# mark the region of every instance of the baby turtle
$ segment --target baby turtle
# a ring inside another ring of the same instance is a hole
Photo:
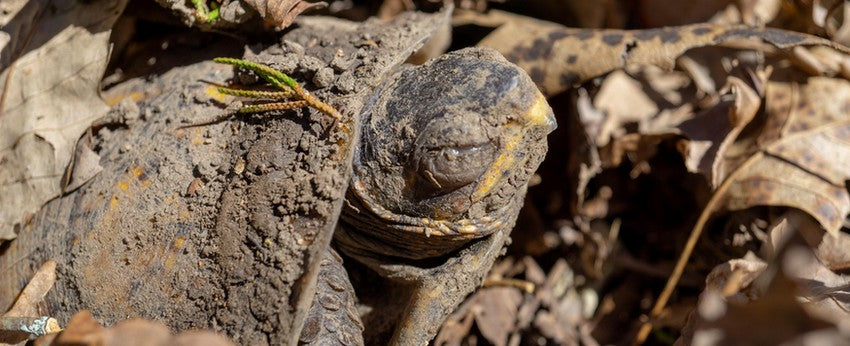
[[[46,259],[57,260],[59,281],[46,299],[50,314],[66,321],[73,312],[88,308],[105,324],[136,316],[164,321],[174,329],[211,328],[222,331],[241,344],[424,344],[433,338],[441,322],[481,281],[503,249],[523,201],[528,181],[546,153],[546,135],[556,127],[551,108],[528,76],[493,50],[477,47],[445,54],[417,67],[401,64],[448,19],[448,11],[435,14],[407,13],[389,24],[373,20],[358,24],[330,18],[304,18],[274,46],[244,58],[289,72],[317,97],[338,109],[342,117],[339,125],[315,109],[256,114],[209,125],[175,129],[221,111],[234,100],[203,81],[222,81],[232,72],[210,61],[175,69],[142,86],[161,90],[138,106],[145,121],[130,125],[106,125],[95,129],[93,149],[99,153],[104,170],[89,183],[47,204],[0,256],[4,279],[0,285],[0,304],[7,307],[35,269]],[[356,309],[353,289],[335,248],[342,252],[360,302]],[[239,70],[232,80],[246,85],[258,78]],[[135,112],[130,104],[123,112]]]

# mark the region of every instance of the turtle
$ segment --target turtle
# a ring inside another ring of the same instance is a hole
[[[89,181],[47,203],[0,253],[0,305],[8,306],[38,266],[48,259],[56,260],[59,280],[45,299],[48,312],[66,323],[74,311],[89,309],[102,323],[109,324],[132,316],[160,320],[174,329],[212,328],[243,344],[425,344],[434,337],[441,322],[479,284],[507,243],[530,180],[547,151],[547,135],[557,127],[551,108],[529,76],[494,50],[469,47],[439,56],[417,66],[403,63],[449,20],[450,7],[434,14],[406,13],[389,22],[372,19],[358,23],[327,17],[300,17],[295,29],[285,32],[278,43],[265,47],[248,46],[244,58],[290,74],[315,96],[340,112],[338,120],[312,108],[254,113],[198,126],[198,119],[234,110],[242,101],[221,93],[215,83],[250,85],[259,81],[257,74],[208,61],[172,69],[160,76],[127,82],[115,88],[142,98],[138,103],[125,99],[95,125],[79,144],[98,154],[103,171]]]

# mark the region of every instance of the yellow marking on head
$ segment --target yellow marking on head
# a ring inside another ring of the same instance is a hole
[[[529,110],[520,118],[528,122],[522,123],[510,122],[504,126],[512,132],[504,142],[499,155],[490,167],[485,173],[481,182],[472,197],[472,201],[478,201],[488,194],[493,188],[502,178],[505,172],[509,172],[515,168],[517,155],[516,150],[518,146],[523,140],[525,127],[545,126],[551,122],[548,116],[550,111],[548,104],[544,96],[539,91],[537,97]]]
[[[119,201],[118,197],[113,195],[113,196],[110,200],[110,205],[109,203],[110,209],[116,209],[114,208],[118,207]]]
[[[547,103],[545,98],[542,94],[538,92],[538,95],[534,103],[529,110],[523,117],[528,120],[530,125],[535,126],[542,126],[547,124],[551,121],[549,118],[550,108]]]
[[[482,180],[472,197],[472,201],[478,201],[490,192],[495,185],[501,180],[504,171],[512,168],[515,162],[515,151],[517,146],[522,140],[523,134],[517,123],[510,123],[505,126],[512,127],[514,131],[503,144],[499,155],[490,167],[485,173]]]
[[[129,184],[126,182],[122,180],[123,181],[119,181],[117,185],[123,191],[127,191],[129,187]]]

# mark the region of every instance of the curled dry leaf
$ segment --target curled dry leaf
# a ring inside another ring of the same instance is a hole
[[[63,193],[75,190],[104,169],[100,164],[101,157],[91,148],[91,137],[90,133],[86,133],[77,143],[74,155],[72,157],[72,161],[65,173],[65,177],[63,180],[62,189]]]
[[[630,65],[655,65],[668,69],[673,67],[677,58],[690,49],[708,46],[726,46],[770,51],[777,48],[783,50],[801,46],[825,46],[850,54],[847,48],[828,40],[806,34],[771,28],[755,28],[738,25],[699,24],[643,30],[593,30],[569,28],[552,23],[503,13],[496,13],[491,15],[464,19],[470,23],[498,28],[482,40],[478,45],[494,48],[527,72],[547,96],[556,95],[570,88],[575,84]]]
[[[690,139],[688,156],[686,154],[686,165],[690,171],[702,173],[708,180],[711,185],[716,188],[720,183],[722,176],[719,171],[723,162],[722,158],[728,148],[744,128],[755,117],[762,103],[762,98],[749,84],[736,77],[729,77],[727,86],[735,100],[722,101],[713,107],[680,124],[677,128]]]
[[[51,260],[44,263],[33,276],[30,281],[25,287],[10,310],[6,312],[3,316],[33,316],[39,314],[37,305],[42,302],[44,297],[52,287],[56,280],[56,262]]]
[[[838,234],[845,217],[850,211],[850,199],[844,182],[850,178],[850,119],[847,111],[850,107],[850,82],[827,78],[810,78],[807,84],[802,85],[774,82],[767,84],[766,101],[767,122],[756,140],[759,151],[743,160],[739,158],[727,158],[725,173],[720,171],[720,179],[725,180],[726,190],[720,189],[718,193],[725,193],[722,204],[728,209],[737,210],[763,205],[790,206],[810,213],[829,233]]]
[[[284,28],[289,26],[294,20],[296,16],[309,9],[322,8],[327,6],[327,2],[309,2],[302,0],[243,0],[255,9],[265,21],[279,28]]]

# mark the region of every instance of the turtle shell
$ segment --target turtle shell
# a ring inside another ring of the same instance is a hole
[[[50,314],[65,322],[77,310],[89,309],[105,324],[135,316],[160,320],[175,329],[212,328],[223,331],[239,343],[264,344],[296,344],[314,293],[321,255],[328,246],[351,174],[352,148],[359,133],[326,132],[330,123],[322,114],[312,110],[249,117],[201,127],[176,128],[220,112],[225,104],[234,102],[203,81],[223,81],[232,76],[231,68],[206,62],[174,69],[143,85],[160,91],[139,105],[144,121],[132,126],[108,125],[95,129],[95,151],[99,153],[104,170],[82,187],[48,203],[4,250],[0,258],[0,306],[9,306],[38,266],[49,258],[57,261],[59,279],[45,300]],[[435,14],[408,13],[389,23],[372,20],[358,24],[330,18],[305,18],[277,44],[257,54],[246,53],[246,59],[262,62],[291,73],[317,96],[340,110],[352,126],[358,123],[361,109],[383,77],[419,48],[448,18],[448,11]]]

